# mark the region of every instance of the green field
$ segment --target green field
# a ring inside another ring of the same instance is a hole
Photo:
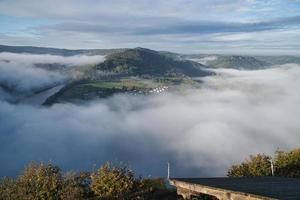
[[[147,80],[123,79],[115,81],[102,81],[83,83],[73,83],[68,85],[61,91],[51,97],[46,104],[52,104],[56,102],[72,102],[80,100],[90,100],[98,98],[104,98],[112,95],[116,93],[122,93],[127,91],[131,91],[135,90],[144,91],[152,89],[153,88],[162,85],[153,81]]]
[[[79,102],[101,98],[105,98],[114,95],[112,94],[132,92],[146,93],[152,89],[164,86],[168,86],[174,89],[180,90],[187,87],[196,87],[200,84],[190,78],[186,77],[159,77],[161,78],[149,79],[125,78],[117,80],[104,81],[104,80],[99,81],[83,82],[74,82],[69,84],[64,88],[56,94],[51,97],[47,99],[45,105],[50,105],[54,103],[63,102]]]
[[[116,81],[103,81],[95,82],[84,84],[81,85],[88,86],[89,86],[97,88],[113,89],[113,88],[117,89],[128,88],[150,88],[151,86],[146,83],[142,81],[133,80],[127,79],[122,79],[124,80]]]

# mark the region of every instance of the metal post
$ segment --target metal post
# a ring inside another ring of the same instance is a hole
[[[271,167],[271,171],[273,177],[274,175],[274,166],[272,158],[270,159]]]
[[[168,161],[167,166],[167,178],[169,181],[170,177],[170,163]]]

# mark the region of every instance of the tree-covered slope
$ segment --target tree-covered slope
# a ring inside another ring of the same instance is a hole
[[[182,85],[192,87],[199,83],[190,77],[213,75],[215,74],[204,68],[205,66],[196,62],[177,59],[160,52],[142,48],[136,48],[134,49],[129,49],[122,52],[114,53],[107,56],[105,61],[96,65],[92,65],[81,68],[83,75],[81,80],[74,81],[68,84],[61,90],[54,95],[50,97],[45,101],[44,105],[51,105],[60,102],[70,102],[79,103],[90,100],[107,97],[117,93],[136,94],[143,94],[147,95],[160,93],[167,88],[178,88]]]
[[[255,56],[256,59],[269,63],[273,65],[280,65],[290,63],[295,63],[300,64],[300,56]]]
[[[209,61],[207,63],[210,67],[217,68],[227,68],[242,69],[253,70],[266,68],[270,64],[264,61],[256,59],[256,58],[249,56],[217,56],[217,59]]]
[[[162,76],[174,76],[178,75],[195,76],[202,76],[211,75],[212,73],[204,69],[203,70],[204,65],[191,61],[175,59],[162,53],[148,49],[140,48],[133,49],[129,49],[122,52],[114,53],[107,56],[106,60],[102,63],[96,65],[96,69],[102,71],[112,72],[125,75],[132,75],[137,76],[141,75]]]

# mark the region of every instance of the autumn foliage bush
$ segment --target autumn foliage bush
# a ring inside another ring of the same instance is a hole
[[[233,165],[228,171],[227,175],[230,177],[249,177],[268,176],[272,176],[271,163],[271,157],[263,154],[258,154],[251,156],[243,162],[237,165]],[[273,160],[274,168],[274,176],[285,177],[300,178],[300,149],[295,149],[290,151],[284,152],[286,151],[276,151],[275,156]]]
[[[122,200],[133,199],[139,200],[162,199],[177,199],[177,195],[174,191],[167,188],[163,179],[148,179],[136,178],[133,171],[126,166],[122,165],[114,165],[110,163],[106,163],[93,173],[78,173],[70,172],[63,174],[62,173],[59,167],[51,164],[37,163],[30,163],[17,178],[3,178],[0,182],[0,200],[111,200],[118,199]]]

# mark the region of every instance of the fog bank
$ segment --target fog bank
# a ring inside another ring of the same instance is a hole
[[[27,94],[35,90],[40,90],[45,88],[54,86],[63,83],[75,75],[72,71],[72,67],[73,68],[80,66],[99,63],[104,60],[104,56],[90,56],[82,55],[66,57],[61,56],[47,55],[21,54],[11,53],[0,53],[0,86],[4,86],[7,91],[0,91],[0,94],[7,95],[11,92],[15,93],[23,93]],[[52,66],[53,64],[57,65],[61,65],[67,69],[56,69]],[[51,64],[47,67],[37,67],[37,65],[42,65],[44,64]],[[5,99],[9,99],[9,97],[5,97]],[[66,71],[69,73],[64,73]]]
[[[242,71],[227,69],[219,69],[214,71],[219,75],[204,78],[203,88],[196,90],[192,90],[147,97],[137,96],[117,95],[107,99],[92,102],[87,105],[57,104],[51,107],[39,108],[26,105],[13,105],[0,100],[0,176],[9,175],[14,175],[27,163],[32,160],[52,161],[65,169],[91,170],[94,164],[98,166],[107,160],[128,162],[139,174],[157,176],[166,175],[166,162],[171,162],[171,171],[173,176],[224,176],[229,166],[242,160],[250,154],[259,153],[272,154],[277,148],[286,149],[299,147],[300,114],[300,66],[290,64],[270,69],[255,71]]]

